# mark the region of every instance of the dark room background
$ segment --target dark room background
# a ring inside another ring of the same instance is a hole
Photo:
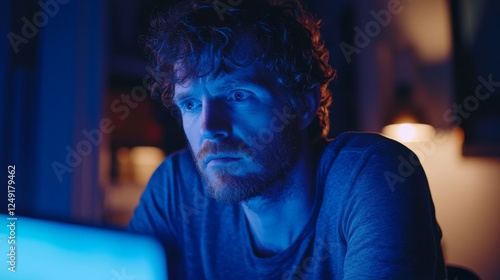
[[[110,227],[121,227],[127,224],[150,175],[166,156],[186,146],[182,129],[161,104],[150,97],[146,84],[156,76],[149,66],[140,38],[147,33],[150,18],[164,11],[177,1],[145,0],[60,0],[20,1],[3,1],[0,11],[0,97],[0,168],[5,179],[8,165],[16,165],[16,210],[18,215],[61,220]],[[334,99],[331,111],[331,138],[347,131],[365,131],[382,132],[386,125],[401,123],[402,116],[411,123],[422,123],[433,129],[431,138],[406,143],[419,157],[427,174],[436,208],[437,217],[443,231],[443,247],[447,263],[468,267],[485,279],[500,279],[500,135],[500,45],[499,2],[494,0],[343,0],[331,1],[309,0],[304,2],[309,9],[323,19],[322,32],[338,75],[331,87]],[[0,192],[0,213],[7,213],[7,190]]]

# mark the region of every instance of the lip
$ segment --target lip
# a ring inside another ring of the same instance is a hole
[[[206,166],[211,165],[220,165],[232,163],[241,159],[242,158],[234,156],[228,155],[211,155],[206,158],[205,163]]]

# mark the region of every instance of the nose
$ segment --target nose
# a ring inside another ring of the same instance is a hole
[[[202,107],[202,117],[200,129],[200,132],[203,139],[209,139],[213,140],[220,139],[228,137],[231,133],[231,119],[227,111],[227,109],[223,101],[217,100],[205,100],[205,101]]]

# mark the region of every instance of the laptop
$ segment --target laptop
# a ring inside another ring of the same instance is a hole
[[[0,227],[0,253],[1,257],[0,274],[0,279],[13,280],[56,280],[60,279],[91,280],[103,279],[108,280],[162,280],[167,279],[166,266],[166,258],[163,248],[160,243],[151,237],[132,234],[126,232],[24,217],[12,217],[0,213],[0,220],[4,225]]]

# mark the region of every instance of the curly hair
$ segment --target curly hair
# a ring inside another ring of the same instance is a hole
[[[157,98],[178,117],[179,112],[173,101],[175,83],[182,83],[192,79],[229,71],[250,65],[254,61],[262,61],[269,72],[278,74],[277,84],[291,94],[285,99],[296,112],[301,112],[304,102],[304,95],[314,90],[320,89],[321,96],[317,115],[308,128],[309,135],[314,139],[326,138],[329,130],[329,109],[332,99],[328,86],[337,73],[328,63],[329,54],[319,31],[321,21],[314,18],[309,12],[305,11],[298,0],[240,0],[232,6],[216,0],[197,0],[193,1],[182,1],[171,9],[167,13],[152,20],[150,31],[145,42],[154,72],[161,73],[161,79],[155,79],[150,86],[153,96]],[[239,39],[249,34],[257,44],[255,57],[243,58],[236,56],[233,51]]]

